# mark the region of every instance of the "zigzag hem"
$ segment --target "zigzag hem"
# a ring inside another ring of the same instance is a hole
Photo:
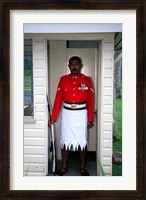
[[[65,149],[64,148],[67,150],[74,151],[78,151],[79,150],[84,151],[87,147],[87,142],[84,142],[84,144],[80,144],[80,143],[75,144],[71,143],[71,142],[66,144],[64,141],[63,143],[59,144],[61,145],[61,149]]]

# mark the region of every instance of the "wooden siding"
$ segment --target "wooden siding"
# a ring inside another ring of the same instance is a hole
[[[103,89],[102,96],[102,103],[101,101],[102,106],[102,110],[101,115],[103,120],[101,122],[101,133],[100,138],[101,136],[100,142],[101,140],[100,149],[100,159],[103,166],[104,171],[106,175],[112,175],[112,143],[113,115],[113,65],[114,59],[113,55],[114,51],[114,45],[113,40],[114,42],[114,37],[111,37],[109,41],[103,41],[103,58],[102,56],[103,62],[102,61],[103,65],[103,85],[101,89]]]
[[[46,109],[47,111],[46,102],[46,71],[45,67],[46,59],[45,54],[46,48],[45,41],[44,39],[38,40],[40,39],[34,39],[33,42],[33,80],[34,88],[33,86],[34,94],[34,115],[35,123],[24,123],[24,176],[44,176],[46,175],[45,150],[46,140],[45,142],[46,128]]]

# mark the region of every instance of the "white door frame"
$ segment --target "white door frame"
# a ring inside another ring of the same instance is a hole
[[[100,158],[100,134],[98,133],[101,133],[101,130],[99,130],[100,125],[99,127],[100,122],[98,121],[102,121],[100,119],[99,113],[102,113],[99,111],[101,108],[100,103],[98,102],[102,102],[99,99],[99,93],[97,94],[96,92],[95,96],[96,95],[97,104],[96,106],[97,112],[96,116],[97,114],[96,119],[96,130],[97,138],[96,136],[97,144],[96,153],[96,157],[98,157],[98,158],[96,161],[97,171],[97,175],[100,175],[100,172],[98,163],[98,159],[101,159]],[[100,87],[100,91],[102,87],[101,84],[102,82],[99,83],[99,80],[100,82],[102,78],[98,72],[101,71],[101,63],[99,62],[100,63],[96,63],[96,68],[97,72],[96,70],[97,77],[95,78],[95,82],[96,86],[94,87],[97,87],[98,86],[97,92],[98,91]],[[65,39],[60,38],[62,39],[58,38],[53,38],[54,42],[56,40],[63,40]],[[66,39],[65,41],[70,40],[72,40],[72,37],[70,37]],[[77,40],[81,40],[81,37],[77,38],[75,39]],[[99,54],[100,55],[96,54],[96,56],[102,55],[101,51]],[[83,40],[90,40],[87,38],[85,39]],[[98,48],[98,53],[102,48],[99,50]],[[52,40],[50,37],[49,40]],[[94,39],[92,38],[92,40],[96,40]],[[99,60],[98,58],[95,60]],[[97,68],[98,66],[98,70]]]

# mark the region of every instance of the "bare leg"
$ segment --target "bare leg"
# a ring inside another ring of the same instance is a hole
[[[70,151],[66,150],[65,145],[63,149],[61,149],[62,160],[62,164],[61,168],[58,172],[58,175],[61,176],[62,176],[67,173],[68,163],[68,158],[69,152]]]
[[[85,169],[86,159],[86,149],[82,151],[80,150],[82,149],[79,149],[80,161],[80,169],[84,169],[83,170]]]
[[[83,176],[89,176],[89,175],[88,171],[84,168],[86,168],[86,151],[87,151],[85,147],[85,150],[81,151],[81,149],[79,149],[80,161],[80,174]]]
[[[68,159],[69,151],[65,149],[65,147],[61,150],[62,158],[62,169],[67,169],[68,167]]]

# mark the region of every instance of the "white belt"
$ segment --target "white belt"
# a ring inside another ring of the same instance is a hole
[[[86,103],[81,104],[75,103],[65,103],[64,101],[64,107],[65,109],[74,110],[79,110],[86,109]]]

